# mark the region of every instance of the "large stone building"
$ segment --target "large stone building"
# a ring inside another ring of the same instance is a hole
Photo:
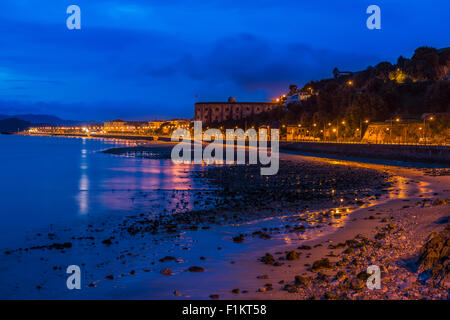
[[[195,104],[195,120],[200,121],[204,124],[211,124],[231,120],[239,120],[251,117],[258,114],[272,110],[280,106],[280,103],[270,102],[237,102],[234,98],[230,97],[227,102],[201,102]]]

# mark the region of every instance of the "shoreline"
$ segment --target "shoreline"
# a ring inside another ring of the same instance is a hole
[[[212,283],[218,288],[210,290],[211,294],[218,295],[220,299],[243,299],[247,300],[270,299],[418,299],[426,298],[433,299],[449,299],[448,290],[444,288],[429,288],[418,280],[418,273],[411,268],[411,259],[415,261],[419,250],[431,232],[441,231],[446,225],[435,222],[447,217],[450,204],[439,206],[424,205],[417,202],[438,197],[450,197],[450,176],[426,176],[422,170],[401,167],[367,164],[362,163],[357,166],[375,166],[380,170],[394,171],[397,177],[401,177],[399,186],[391,197],[379,203],[353,211],[341,228],[312,240],[304,239],[277,239],[271,244],[271,240],[250,239],[249,247],[240,254],[229,258],[229,269],[226,274],[231,280],[225,284],[218,280],[217,270],[209,270],[198,280]],[[339,271],[344,272],[349,279],[353,280],[369,265],[381,265],[382,271],[382,289],[371,291],[364,287],[351,289],[342,287],[342,283],[334,277]],[[396,225],[382,241],[383,255],[378,257],[379,248],[371,244],[364,247],[367,253],[343,254],[348,248],[337,245],[361,237],[371,240],[392,222]],[[338,267],[317,271],[311,271],[312,262],[328,257],[333,265],[342,255],[351,260],[358,255],[363,255],[367,262],[348,268]],[[164,295],[164,299],[190,298],[209,299],[207,294],[199,295],[192,292],[190,281],[185,286],[177,285],[176,290],[180,292],[180,296]],[[275,261],[282,258],[280,266],[267,265],[258,260],[267,253],[273,254]],[[308,283],[299,287],[295,283],[294,277],[298,275],[304,276]],[[147,290],[139,285],[135,299],[145,298]],[[300,258],[293,260],[286,260],[286,254],[293,251],[299,252]],[[336,160],[320,158],[316,161],[334,162]],[[303,246],[310,246],[310,250],[296,249]],[[331,249],[333,245],[339,247]]]
[[[421,247],[432,232],[443,231],[445,224],[436,222],[449,217],[449,204],[437,206],[417,204],[424,199],[434,199],[438,197],[450,197],[450,176],[427,176],[421,170],[383,165],[375,165],[381,170],[390,170],[403,179],[396,196],[373,205],[355,210],[350,214],[343,227],[312,240],[292,239],[285,243],[276,243],[272,245],[264,241],[251,248],[237,257],[233,257],[233,269],[228,276],[235,280],[228,284],[228,288],[223,288],[217,283],[219,289],[210,291],[222,299],[243,299],[247,300],[270,299],[393,299],[449,299],[448,288],[429,288],[419,281],[418,273],[413,266]],[[355,280],[360,272],[365,270],[369,265],[379,265],[382,269],[382,289],[371,291],[364,286],[352,289],[342,288],[342,282],[334,278],[338,272],[345,272],[347,279]],[[344,253],[349,247],[338,245],[359,237],[374,241],[376,235],[393,222],[397,226],[381,241],[384,248],[382,257],[377,256],[379,249],[371,244],[364,247],[366,252]],[[359,255],[363,255],[363,261],[368,262],[350,267],[334,267],[312,272],[311,267],[315,261],[328,257],[333,265],[343,256],[349,260]],[[270,266],[258,260],[267,253],[272,254],[276,261],[282,257],[282,266]],[[294,277],[298,275],[304,276],[308,283],[299,287],[295,283]],[[299,252],[300,258],[293,260],[286,260],[286,254],[293,251]],[[216,275],[212,274],[204,280],[213,282]],[[312,247],[308,250],[297,249],[304,246]],[[183,292],[183,286],[178,286],[178,291]],[[317,161],[335,161],[321,158]],[[190,292],[189,288],[184,288],[185,292]],[[135,298],[143,298],[140,293]],[[205,295],[200,299],[208,299]],[[359,164],[364,167],[369,164]]]
[[[391,199],[375,205],[353,211],[344,227],[337,230],[333,233],[310,241],[301,241],[297,243],[259,251],[256,255],[264,255],[264,251],[270,252],[276,258],[275,252],[282,252],[281,256],[290,251],[301,252],[300,259],[289,262],[288,268],[276,268],[260,263],[255,271],[261,275],[267,275],[264,280],[255,279],[251,282],[255,289],[252,293],[243,297],[228,295],[224,298],[263,299],[418,299],[424,298],[435,299],[449,299],[448,287],[430,289],[433,293],[422,293],[428,287],[418,281],[418,272],[413,268],[421,247],[432,232],[442,231],[445,227],[445,223],[437,223],[437,221],[449,221],[450,205],[422,207],[416,203],[424,198],[450,197],[450,176],[430,177],[413,169],[393,168],[406,179],[416,181],[422,191],[428,190],[421,195],[419,190],[395,199]],[[343,281],[335,278],[341,270],[350,279],[355,279],[360,272],[364,271],[370,265],[378,265],[382,267],[382,290],[369,290],[364,286],[357,289],[342,288]],[[357,239],[367,237],[371,242],[389,223],[395,223],[400,227],[383,239],[383,256],[376,256],[379,249],[367,245],[364,252],[344,254],[349,247],[340,244]],[[342,258],[350,260],[361,254],[366,264],[362,263],[349,268],[348,265],[321,269],[312,271],[311,266],[314,262],[327,257],[333,265]],[[307,280],[307,284],[297,287],[294,279],[298,274]],[[310,250],[298,250],[298,246],[310,246]],[[266,283],[271,283],[274,290],[267,290]],[[342,298],[342,293],[348,296]]]
[[[336,257],[328,257],[334,264],[347,248],[330,249],[329,245],[336,245],[355,238],[357,234],[362,234],[372,241],[381,228],[392,222],[396,223],[402,230],[396,229],[383,240],[386,247],[384,251],[388,257],[376,257],[376,249],[367,244],[367,254],[364,258],[374,264],[386,265],[388,275],[391,279],[382,291],[356,290],[343,290],[348,295],[344,299],[377,299],[381,298],[402,299],[418,299],[423,296],[414,294],[423,286],[416,283],[417,275],[398,263],[417,254],[420,247],[430,232],[440,230],[446,225],[434,223],[440,219],[447,217],[449,210],[449,204],[435,207],[416,204],[425,198],[432,199],[439,197],[450,198],[450,176],[436,176],[426,175],[424,170],[377,164],[372,164],[283,153],[279,155],[294,160],[309,159],[320,162],[375,168],[381,171],[387,170],[393,172],[399,179],[400,185],[393,191],[392,198],[384,199],[380,203],[351,212],[345,223],[333,232],[312,240],[293,235],[283,238],[283,234],[265,240],[258,237],[245,236],[243,242],[237,243],[232,239],[242,231],[251,234],[253,226],[219,226],[197,231],[183,231],[180,246],[188,239],[193,242],[189,247],[189,258],[185,261],[183,250],[162,248],[159,253],[164,257],[163,251],[181,261],[157,263],[149,268],[149,273],[143,269],[142,275],[124,276],[115,277],[114,281],[100,279],[99,275],[92,275],[93,287],[99,287],[96,293],[94,288],[85,298],[103,297],[141,299],[153,298],[176,299],[184,298],[209,299],[209,295],[216,294],[222,299],[282,299],[341,298],[333,290],[340,290],[340,282],[333,278],[339,269],[335,267],[321,271],[323,279],[316,279],[318,273],[308,270],[314,261],[327,257],[331,250]],[[307,279],[308,283],[305,287],[290,288],[292,292],[285,290],[287,285],[293,285],[295,275],[301,275]],[[274,266],[265,264],[258,260],[268,252],[284,265]],[[449,299],[441,289],[423,295],[432,299]],[[358,272],[364,269],[364,263],[346,270],[349,278],[354,278]],[[206,270],[197,274],[183,270],[191,265],[199,265]],[[172,268],[175,275],[169,277],[159,274],[164,266]],[[286,254],[291,251],[300,252],[300,258],[293,260],[286,260]],[[137,271],[136,261],[129,261],[130,267]],[[311,246],[310,250],[296,249],[300,246]],[[133,240],[128,246],[140,245]],[[239,289],[239,294],[230,292],[234,289]],[[204,254],[206,259],[197,259]],[[206,239],[211,239],[210,243],[204,243]],[[221,246],[220,250],[211,246]],[[152,274],[152,278],[147,278],[147,274]],[[62,296],[63,300],[71,296]],[[268,226],[273,225],[269,220]],[[161,145],[161,141],[154,144]],[[169,148],[170,143],[164,145]],[[39,293],[45,295],[43,290]]]
[[[450,161],[450,146],[428,145],[412,145],[378,144],[360,143],[356,144],[348,143],[335,143],[329,142],[325,143],[313,142],[298,142],[280,141],[279,152],[289,153],[293,152],[307,156],[319,156],[323,158],[336,158],[345,160],[364,161],[377,161],[394,162],[408,164],[427,166],[431,165],[438,166],[446,166]],[[71,137],[101,139],[116,139],[132,141],[141,141],[147,144],[161,143],[176,144],[180,142],[172,142],[170,136],[138,136],[114,135],[54,134],[20,134],[26,136],[65,137]]]

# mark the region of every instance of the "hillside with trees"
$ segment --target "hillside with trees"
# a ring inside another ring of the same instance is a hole
[[[420,117],[423,113],[450,113],[450,81],[446,79],[450,76],[450,48],[439,50],[432,48],[422,47],[417,49],[411,59],[399,57],[395,65],[388,62],[382,62],[373,67],[345,76],[340,76],[330,79],[307,83],[301,90],[314,92],[318,94],[303,102],[287,105],[282,121],[288,123],[302,123],[307,126],[313,123],[326,123],[344,119],[348,124],[347,128],[356,128],[367,119],[371,121],[384,121],[400,115],[404,115]]]
[[[416,50],[410,59],[400,56],[395,65],[388,62],[382,62],[358,72],[340,72],[336,67],[333,71],[334,77],[318,81],[311,81],[298,91],[314,93],[312,97],[301,102],[291,103],[268,114],[262,114],[247,121],[247,127],[251,125],[256,126],[267,123],[292,124],[300,124],[318,132],[327,125],[345,121],[346,126],[340,129],[343,135],[349,136],[368,119],[372,122],[381,122],[400,116],[414,117],[419,120],[422,114],[429,113],[437,114],[450,113],[450,82],[448,78],[450,74],[450,48],[440,49],[421,47]],[[448,117],[444,116],[436,124],[440,121],[448,126]],[[295,85],[290,85],[289,90],[290,94],[297,89]]]

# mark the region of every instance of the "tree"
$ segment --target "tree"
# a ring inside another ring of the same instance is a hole
[[[440,77],[441,71],[440,73],[439,56],[438,52],[435,48],[425,47],[421,47],[416,49],[414,54],[411,60],[408,64],[408,73],[414,78],[421,81],[432,80],[438,80]]]
[[[298,90],[298,86],[293,84],[289,85],[289,93],[290,95],[295,94]]]
[[[335,79],[337,79],[339,75],[339,70],[336,66],[333,70],[333,74]]]

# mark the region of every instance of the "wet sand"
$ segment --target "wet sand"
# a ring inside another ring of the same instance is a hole
[[[292,233],[281,235],[269,240],[251,238],[238,245],[247,247],[242,252],[228,256],[228,266],[215,265],[192,282],[181,282],[174,286],[181,297],[207,298],[207,292],[200,296],[193,287],[196,281],[207,283],[211,293],[224,299],[448,299],[448,287],[432,287],[429,283],[421,281],[415,264],[421,247],[432,232],[443,230],[450,216],[450,205],[433,206],[432,203],[437,197],[450,198],[450,176],[431,176],[423,174],[425,170],[399,167],[338,161],[337,162],[389,171],[396,179],[397,184],[392,192],[385,198],[351,212],[342,226],[322,235],[313,234],[314,240],[308,240],[308,236],[295,237]],[[382,271],[382,286],[380,290],[368,290],[365,285],[361,286],[361,280],[351,282],[370,265],[379,265]],[[333,267],[312,271],[311,267],[314,262],[327,257]],[[269,252],[280,265],[264,264],[260,259]],[[349,240],[363,242],[364,246],[350,250],[348,245],[340,246]],[[287,260],[287,255],[293,251],[298,252],[300,256],[294,260]],[[295,284],[295,277],[299,275],[307,279],[305,284]],[[151,293],[140,287],[144,292],[136,295],[137,298],[144,298]],[[335,160],[317,158],[313,160],[336,163]],[[291,159],[302,159],[295,155],[284,155]],[[340,279],[336,279],[337,274],[341,274]],[[224,246],[237,245],[228,243]],[[382,238],[378,235],[386,233]]]
[[[255,277],[247,285],[252,288],[244,298],[257,299],[435,299],[449,299],[449,287],[431,287],[428,283],[421,281],[416,265],[420,249],[432,232],[442,231],[449,222],[450,214],[450,204],[435,206],[431,204],[437,197],[450,198],[450,176],[425,176],[422,170],[396,167],[369,165],[370,167],[389,171],[399,179],[396,191],[385,201],[352,212],[344,226],[334,232],[311,241],[298,241],[294,243],[277,246],[260,251],[246,262],[253,272],[268,279],[260,280]],[[382,271],[382,286],[380,290],[368,290],[365,285],[358,289],[358,280],[353,287],[344,284],[345,279],[353,280],[370,265],[379,265]],[[298,260],[288,262],[286,266],[276,268],[262,264],[255,266],[252,260],[270,251],[275,257],[282,256],[293,250],[302,253]],[[311,266],[317,261],[324,258],[330,259],[332,267],[311,271]],[[340,246],[348,240],[360,241],[366,238],[368,243],[360,248],[349,250],[350,245]],[[298,274],[307,279],[307,284],[296,284],[295,278]],[[376,237],[384,232],[392,224],[392,228],[384,237]],[[300,246],[309,246],[311,250],[300,250]],[[343,272],[343,279],[337,279],[338,272]],[[274,290],[267,290],[267,283],[271,283]],[[227,294],[229,298],[238,296]]]
[[[364,207],[354,210],[356,203],[348,206],[341,205],[329,210],[310,210],[310,217],[324,219],[322,228],[295,229],[296,224],[303,224],[305,217],[279,215],[248,221],[237,220],[222,224],[215,224],[183,229],[178,232],[122,234],[118,231],[118,221],[101,221],[85,230],[59,230],[53,242],[62,244],[61,248],[38,248],[20,251],[11,251],[1,257],[3,272],[13,278],[3,282],[11,288],[10,294],[2,298],[46,298],[69,299],[77,298],[181,299],[191,298],[202,299],[216,298],[225,299],[290,299],[333,298],[356,299],[448,298],[448,290],[440,288],[431,289],[428,285],[417,282],[417,273],[411,263],[417,256],[420,247],[431,232],[445,228],[444,219],[450,215],[449,205],[431,206],[431,202],[438,197],[450,198],[450,176],[433,176],[424,174],[424,170],[308,157],[312,161],[325,164],[358,166],[389,173],[395,179],[395,186],[387,193],[362,201],[359,205]],[[373,264],[383,266],[382,290],[373,291],[363,288],[352,289],[335,278],[338,271],[343,271],[349,279],[355,278],[358,273]],[[79,264],[86,269],[83,280],[84,290],[77,292],[65,289],[65,265]],[[14,280],[14,267],[17,274],[27,270],[26,264],[37,266],[29,276],[29,282]],[[332,264],[331,268],[310,271],[313,262],[326,257]],[[356,238],[357,242],[364,242],[364,250],[361,246],[343,253],[349,247],[337,245]],[[282,154],[280,159],[296,162],[305,161],[305,157],[291,154]],[[266,264],[259,259],[267,254],[273,255],[274,263]],[[297,274],[305,278],[305,284],[294,284]],[[41,237],[31,237],[30,243],[42,243]],[[347,258],[338,267],[334,264],[343,258]],[[139,221],[140,217],[129,217],[129,221]],[[383,237],[374,238],[379,233],[384,233]],[[66,242],[71,242],[70,247],[63,247]]]

